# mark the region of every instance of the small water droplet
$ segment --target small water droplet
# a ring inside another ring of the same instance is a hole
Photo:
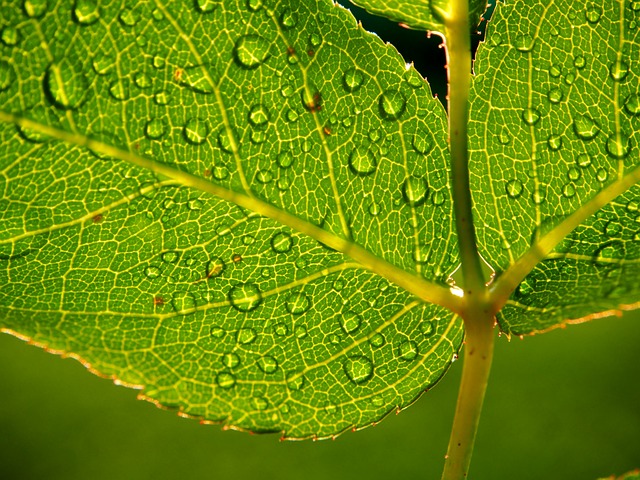
[[[23,8],[27,16],[34,18],[39,18],[44,14],[47,9],[47,0],[24,0],[23,4]]]
[[[556,65],[552,65],[549,69],[549,73],[551,77],[556,78],[560,76],[561,75],[561,71]]]
[[[251,283],[241,283],[234,286],[229,292],[228,298],[233,307],[242,312],[247,312],[255,310],[262,302],[262,297],[261,292],[255,284]]]
[[[220,163],[215,163],[211,171],[213,178],[219,181],[226,179],[229,175],[229,172],[226,166]]]
[[[209,134],[209,128],[206,121],[195,117],[188,120],[185,124],[183,130],[184,136],[186,140],[190,143],[194,145],[199,145],[205,142]]]
[[[279,18],[279,22],[283,29],[286,30],[293,28],[297,22],[297,18],[295,14],[289,9],[284,9]]]
[[[509,134],[507,129],[505,128],[506,129],[502,129],[498,136],[498,140],[500,144],[505,145],[506,145],[510,144],[511,140],[511,136]]]
[[[387,120],[397,120],[404,112],[406,108],[406,98],[402,92],[395,90],[387,90],[379,97],[379,107],[382,117]]]
[[[306,338],[308,333],[306,327],[302,325],[297,325],[294,330],[294,334],[298,339],[302,339]]]
[[[434,145],[434,141],[432,135],[428,132],[422,131],[414,134],[412,144],[416,152],[423,155],[429,153],[432,149]]]
[[[370,337],[369,342],[373,348],[378,348],[385,344],[385,338],[383,334],[379,333],[375,333],[372,337]]]
[[[574,59],[574,60],[573,64],[575,68],[580,69],[584,68],[586,64],[586,60],[584,56],[580,55],[576,55]]]
[[[359,69],[353,68],[346,71],[343,76],[343,85],[347,91],[351,92],[355,92],[362,86],[364,79],[364,74]]]
[[[127,96],[126,88],[123,81],[118,80],[114,80],[111,84],[109,88],[109,92],[112,98],[119,101],[122,101],[126,99],[128,95]]]
[[[426,180],[423,178],[419,178],[411,176],[404,181],[402,189],[402,194],[405,201],[411,206],[416,207],[424,204],[427,198],[428,190],[428,186]]]
[[[257,335],[255,329],[248,327],[250,328],[242,328],[237,331],[236,336],[236,342],[243,345],[252,343],[256,339]]]
[[[561,88],[553,88],[548,92],[547,97],[548,99],[551,103],[556,104],[560,103],[563,99],[564,97],[564,93]]]
[[[152,62],[153,67],[159,69],[164,68],[166,64],[166,61],[164,57],[157,55],[153,57]]]
[[[567,198],[571,198],[575,195],[576,191],[575,187],[572,183],[568,183],[564,185],[562,190],[563,196]]]
[[[272,356],[267,355],[262,357],[258,361],[258,366],[264,373],[268,374],[272,374],[276,372],[278,368],[278,363],[276,359]]]
[[[599,168],[596,173],[596,177],[599,182],[603,182],[607,181],[608,177],[608,173],[606,169],[603,168]]]
[[[13,67],[7,62],[0,60],[0,92],[7,90],[11,85],[13,81],[15,76]]]
[[[311,301],[307,295],[303,293],[292,293],[286,298],[285,303],[285,307],[287,311],[293,315],[300,315],[306,312],[310,309],[311,305]]]
[[[604,232],[603,232],[607,237],[611,238],[615,237],[619,237],[622,231],[622,225],[618,222],[620,221],[610,221],[608,222],[607,222],[604,228]]]
[[[213,80],[207,66],[203,65],[197,65],[185,68],[180,71],[180,75],[176,77],[179,84],[187,87],[196,92],[204,94],[212,94],[215,90]]]
[[[521,52],[526,53],[530,52],[533,48],[535,43],[534,39],[531,35],[527,34],[521,34],[516,37],[515,44],[516,49]]]
[[[304,387],[305,383],[305,376],[298,372],[290,372],[287,376],[286,383],[287,381],[287,386],[290,390],[295,391],[299,391]]]
[[[581,170],[576,167],[570,167],[567,172],[567,176],[570,180],[574,181],[578,180],[581,176]]]
[[[135,26],[138,21],[138,14],[133,10],[129,8],[124,8],[120,13],[118,17],[122,25],[129,27]]]
[[[293,123],[294,122],[298,120],[299,116],[297,112],[293,109],[288,109],[286,113],[286,117],[288,121]]]
[[[73,10],[73,17],[79,24],[84,25],[89,25],[93,24],[98,21],[100,17],[100,13],[99,8],[95,0],[76,0]]]
[[[377,165],[377,160],[369,148],[361,146],[354,148],[351,152],[349,158],[349,165],[351,172],[359,176],[366,176],[375,172]]]
[[[290,251],[293,245],[293,240],[290,234],[283,232],[277,232],[271,239],[270,243],[273,250],[277,253],[286,253]]]
[[[630,141],[628,136],[622,132],[617,134],[615,133],[608,137],[606,148],[607,146],[607,151],[613,158],[618,159],[622,159],[628,156],[630,149]]]
[[[624,105],[626,112],[632,115],[640,115],[640,95],[636,94],[632,94],[627,97]]]
[[[546,196],[544,191],[540,190],[538,190],[532,194],[532,199],[535,205],[540,205],[545,202]]]
[[[228,353],[226,353],[222,355],[222,359],[221,360],[223,365],[228,368],[232,369],[240,364],[240,359],[238,355],[232,352]]]
[[[537,109],[533,108],[527,108],[522,111],[521,119],[528,125],[532,126],[538,123],[539,119],[540,119],[540,115]]]
[[[263,397],[259,396],[252,398],[252,403],[254,408],[259,411],[262,411],[267,409],[269,404],[267,400]]]
[[[295,89],[294,88],[291,84],[287,83],[288,84],[283,85],[281,89],[281,95],[286,98],[290,97],[295,93]]]
[[[233,52],[235,59],[239,66],[248,69],[254,69],[261,65],[266,60],[269,55],[270,44],[262,37],[257,35],[249,34],[241,37],[236,41]]]
[[[374,370],[373,362],[367,357],[359,355],[355,355],[347,358],[343,365],[344,370],[349,380],[358,385],[364,383],[372,378]]]
[[[601,17],[602,13],[602,9],[599,7],[595,5],[591,5],[586,8],[585,16],[588,22],[592,24],[597,24],[599,21]]]
[[[216,380],[217,385],[223,389],[227,389],[232,388],[236,384],[236,380],[235,376],[230,373],[222,372],[217,375]]]
[[[282,151],[278,156],[276,160],[277,163],[279,167],[285,169],[289,168],[293,164],[294,158],[292,154],[288,151]]]
[[[279,336],[284,336],[288,335],[289,331],[289,330],[286,324],[282,323],[277,323],[274,329],[276,335]]]
[[[347,311],[346,313],[340,316],[340,325],[343,331],[347,334],[352,334],[356,332],[360,327],[363,320],[361,315],[352,311]]]
[[[145,134],[148,138],[156,140],[160,138],[165,134],[166,130],[166,124],[164,120],[155,118],[157,119],[152,119],[148,121],[145,127]]]
[[[418,347],[416,343],[412,341],[404,341],[398,346],[397,353],[399,358],[403,360],[408,361],[414,360],[417,356],[419,352]]]
[[[266,169],[259,169],[256,174],[256,180],[260,183],[264,185],[271,183],[273,179],[273,175],[271,171]]]
[[[523,185],[521,181],[517,179],[512,179],[506,183],[506,192],[508,196],[515,199],[520,197],[523,191]]]
[[[182,314],[188,313],[196,308],[196,302],[195,298],[191,293],[183,292],[179,292],[174,295],[172,299],[172,305],[175,311]]]
[[[332,289],[338,292],[343,290],[343,289],[345,286],[345,282],[343,279],[339,278],[338,277],[332,284]]]
[[[590,155],[586,154],[587,153],[583,153],[577,156],[576,159],[576,163],[579,167],[584,168],[586,168],[590,166],[592,162]]]
[[[157,278],[161,275],[161,271],[159,267],[153,265],[149,265],[151,266],[146,267],[144,271],[145,276],[148,278],[152,279]]]
[[[203,204],[201,200],[197,198],[193,198],[195,199],[189,199],[187,203],[187,208],[192,211],[198,211],[202,209]]]
[[[218,339],[223,337],[225,333],[225,330],[221,327],[217,326],[213,326],[210,330],[210,335],[215,338],[219,338]]]
[[[248,10],[252,12],[256,12],[260,10],[263,4],[262,0],[247,0],[246,3]]]
[[[629,71],[629,67],[627,63],[621,60],[617,60],[611,64],[609,68],[609,72],[612,79],[617,82],[621,81],[625,79]]]
[[[371,397],[370,401],[373,406],[376,407],[381,407],[384,405],[384,401],[383,397],[379,395],[374,395],[376,396]]]
[[[78,107],[83,100],[88,89],[88,84],[83,74],[67,61],[63,60],[62,62],[50,65],[46,72],[44,82],[45,88],[50,100],[58,107],[64,109],[73,109]]]
[[[225,268],[225,262],[221,258],[217,257],[208,261],[206,267],[206,279],[214,278],[220,276],[223,272]]]
[[[144,72],[137,72],[134,78],[134,82],[138,88],[145,89],[149,88],[152,86],[152,82],[150,77]]]
[[[167,105],[169,102],[169,95],[165,92],[161,91],[154,94],[154,102],[158,105]]]
[[[212,12],[217,8],[218,4],[218,0],[196,0],[195,5],[196,9],[201,13],[208,13]]]
[[[338,411],[338,407],[334,404],[329,404],[324,407],[324,410],[326,414],[331,416],[336,415]]]
[[[404,78],[408,85],[415,89],[423,87],[426,81],[414,68],[410,68],[404,72]]]
[[[266,107],[262,104],[257,104],[250,108],[248,115],[248,119],[251,125],[255,127],[263,127],[269,122],[270,118],[269,113]]]
[[[590,117],[586,115],[577,115],[574,119],[573,125],[576,135],[580,138],[584,140],[590,140],[596,137],[600,130],[598,124]]]
[[[440,206],[444,204],[446,200],[446,195],[442,189],[440,190],[436,190],[432,193],[431,197],[431,201],[432,205],[436,206]]]
[[[547,144],[550,150],[554,151],[558,151],[562,146],[563,142],[561,135],[554,134],[548,137]]]
[[[16,28],[9,26],[5,26],[2,30],[0,34],[0,41],[7,46],[11,47],[17,45],[20,39],[19,33]]]
[[[368,211],[370,215],[375,216],[379,215],[381,211],[381,204],[377,202],[373,201],[368,207]]]
[[[426,337],[428,337],[434,334],[435,332],[435,327],[433,322],[429,321],[424,321],[421,325],[420,329],[422,334]]]
[[[162,252],[161,259],[166,263],[176,263],[178,260],[179,256],[178,252],[174,251],[168,251],[163,253]]]

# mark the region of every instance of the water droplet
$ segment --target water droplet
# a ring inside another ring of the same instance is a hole
[[[578,180],[581,176],[582,175],[581,170],[575,167],[570,167],[567,172],[567,176],[570,180],[574,181]]]
[[[137,72],[134,78],[134,82],[138,88],[144,89],[149,88],[152,86],[152,82],[150,77],[144,72]]]
[[[312,33],[309,37],[309,41],[310,45],[314,47],[318,47],[322,42],[322,37],[317,33]]]
[[[299,339],[304,339],[307,335],[308,333],[306,327],[302,325],[299,325],[295,327],[294,331],[294,335]]]
[[[296,15],[288,9],[284,9],[279,18],[279,22],[283,29],[287,30],[292,28],[296,26],[297,20]]]
[[[278,156],[276,160],[279,167],[285,169],[289,168],[293,163],[294,159],[293,155],[288,151],[282,151]]]
[[[301,390],[304,386],[305,382],[305,376],[300,373],[296,372],[292,372],[287,375],[286,383],[287,381],[287,386],[290,390],[295,391]]]
[[[132,9],[128,8],[124,8],[119,15],[119,19],[122,25],[129,27],[134,26],[138,21],[138,15]]]
[[[404,112],[406,108],[406,98],[402,92],[395,90],[387,90],[379,97],[379,107],[382,117],[387,120],[397,120]]]
[[[166,130],[166,122],[162,119],[152,119],[147,122],[145,129],[145,134],[148,138],[156,140],[160,138],[165,134]]]
[[[615,237],[619,237],[622,231],[622,225],[618,222],[620,221],[611,221],[607,222],[604,228],[604,235],[610,238]]]
[[[640,11],[640,1],[638,0],[632,0],[630,4],[630,7],[632,11]]]
[[[263,169],[259,169],[256,174],[256,179],[259,183],[263,184],[267,184],[272,182],[273,178],[273,173],[269,170]]]
[[[332,289],[339,292],[340,291],[342,291],[345,286],[345,282],[343,279],[339,278],[338,277],[332,284]]]
[[[225,268],[225,262],[221,258],[217,257],[208,261],[206,267],[206,279],[214,278],[220,276],[223,272]]]
[[[157,105],[167,105],[169,102],[169,97],[167,93],[162,91],[155,94],[154,95],[154,100]]]
[[[7,62],[0,60],[0,92],[7,90],[11,85],[13,81],[14,77],[14,71],[12,66]]]
[[[416,343],[412,341],[404,341],[398,346],[397,353],[399,358],[403,360],[408,361],[414,360],[417,356],[419,352],[418,347]]]
[[[351,152],[349,158],[349,167],[354,174],[361,176],[366,176],[375,172],[377,165],[377,160],[370,149],[360,146],[354,148]]]
[[[259,411],[262,411],[267,409],[269,404],[267,400],[263,397],[257,396],[259,397],[253,397],[252,402],[254,408]]]
[[[564,97],[564,93],[561,88],[553,88],[548,92],[547,97],[548,99],[551,103],[556,104],[560,103],[563,99]]]
[[[590,117],[586,115],[577,115],[574,119],[573,127],[575,132],[578,137],[584,140],[590,140],[594,138],[600,131],[598,124]]]
[[[337,346],[339,345],[341,341],[340,336],[339,336],[336,334],[330,334],[327,338],[332,345]]]
[[[508,196],[514,199],[520,197],[523,191],[523,185],[521,181],[517,179],[512,179],[506,183],[506,192]]]
[[[596,173],[596,177],[599,182],[605,182],[608,178],[608,172],[603,168],[599,168]]]
[[[421,325],[420,329],[422,334],[426,337],[428,337],[434,334],[435,332],[435,327],[433,322],[429,321],[424,321]]]
[[[541,190],[538,190],[532,194],[532,199],[535,205],[540,205],[545,202],[546,197],[545,192]]]
[[[302,103],[305,109],[312,112],[316,112],[320,110],[322,106],[322,95],[315,87],[311,86],[308,88],[303,88],[301,91],[301,95]]]
[[[324,407],[324,410],[326,414],[331,416],[336,415],[336,414],[338,411],[338,407],[334,404],[329,404]]]
[[[206,121],[199,118],[190,118],[185,124],[183,130],[184,136],[186,140],[190,143],[194,145],[199,145],[205,142],[209,134],[209,128]]]
[[[0,34],[0,40],[7,46],[15,46],[19,41],[20,37],[17,29],[13,27],[8,26],[3,28]]]
[[[257,336],[256,331],[252,328],[242,328],[237,331],[236,335],[236,339],[237,343],[242,344],[249,344],[253,342]],[[243,310],[246,311],[248,310]]]
[[[343,365],[344,370],[348,378],[354,383],[359,385],[364,383],[372,378],[374,369],[373,364],[370,359],[364,356],[356,355],[347,358]]]
[[[89,25],[93,24],[98,21],[100,17],[100,13],[99,8],[95,0],[76,0],[73,10],[73,16],[76,21],[82,25]]]
[[[516,37],[515,44],[516,49],[521,52],[528,53],[533,49],[535,42],[532,36],[528,34],[521,34]]]
[[[191,293],[183,292],[178,292],[172,299],[172,305],[175,311],[183,314],[188,313],[196,308],[196,302],[195,298]]]
[[[511,136],[509,134],[507,129],[506,128],[501,130],[500,134],[498,135],[498,139],[499,143],[503,145],[507,145],[510,144],[511,140]]]
[[[290,84],[286,84],[282,86],[281,91],[281,95],[286,98],[290,97],[291,96],[295,93],[295,91],[294,87]]]
[[[636,94],[630,94],[626,100],[624,105],[625,109],[629,114],[634,115],[640,115],[640,95]]]
[[[424,204],[427,198],[428,188],[427,181],[423,178],[419,178],[411,176],[404,181],[402,189],[402,194],[405,201],[411,206],[416,207]]]
[[[166,263],[176,263],[178,260],[179,256],[178,252],[174,251],[168,251],[163,253],[162,252],[161,259]]]
[[[262,6],[263,5],[262,0],[247,0],[246,3],[247,7],[249,11],[254,12],[259,11]]]
[[[589,23],[594,24],[598,23],[601,17],[602,13],[602,9],[599,7],[594,5],[590,5],[586,10],[585,15],[586,18]]]
[[[586,168],[590,166],[592,162],[590,155],[589,155],[585,153],[581,153],[576,159],[576,164],[580,167],[582,168]]]
[[[540,115],[537,109],[533,108],[527,108],[522,111],[521,119],[528,125],[532,126],[536,124],[540,119]]]
[[[269,51],[270,45],[262,36],[249,34],[251,35],[242,36],[236,41],[233,52],[236,62],[242,67],[248,69],[255,69],[265,61],[269,55]]]
[[[374,395],[376,396],[371,397],[370,401],[373,406],[376,407],[381,407],[384,405],[384,401],[383,397],[379,395]]]
[[[353,68],[346,71],[343,76],[343,85],[347,91],[351,92],[355,92],[362,86],[364,79],[364,74],[359,69]]]
[[[164,68],[166,64],[166,62],[165,58],[158,55],[157,55],[153,57],[152,62],[153,67],[159,69]]]
[[[23,8],[28,17],[34,18],[38,18],[42,16],[45,12],[47,8],[47,0],[25,0],[23,3]]]
[[[215,338],[219,338],[218,339],[223,337],[225,333],[224,329],[218,326],[212,326],[210,330],[210,335]]]
[[[549,73],[551,77],[556,78],[560,76],[561,72],[561,71],[556,65],[552,65],[549,69]]]
[[[152,279],[157,278],[160,276],[161,272],[160,268],[156,266],[152,265],[146,267],[144,271],[145,276],[148,278]]]
[[[192,66],[182,69],[179,76],[176,76],[178,83],[191,89],[196,92],[204,94],[212,94],[215,90],[213,80],[207,67],[203,65],[199,65],[195,66]]]
[[[360,327],[363,320],[361,315],[352,311],[348,311],[340,317],[340,325],[343,331],[347,334],[352,334],[356,332]]]
[[[374,202],[371,202],[368,208],[368,211],[370,215],[375,216],[379,215],[381,211],[381,206],[378,202],[372,201]]]
[[[261,292],[255,284],[251,283],[241,283],[234,286],[229,292],[228,298],[233,307],[242,312],[248,312],[256,309],[261,304],[262,300]]]
[[[240,363],[240,359],[238,355],[232,352],[228,353],[223,354],[221,361],[224,366],[231,369],[239,365]]]
[[[431,151],[434,145],[434,141],[432,136],[429,132],[423,131],[414,134],[412,144],[416,152],[420,154],[426,154]]]
[[[586,64],[586,60],[584,56],[580,55],[576,55],[578,56],[575,56],[573,64],[575,68],[580,69],[584,68]]]
[[[213,178],[220,181],[225,179],[229,176],[229,172],[226,166],[222,164],[218,163],[215,163],[212,169],[212,174]]]
[[[416,68],[411,68],[406,70],[404,74],[404,78],[408,85],[415,89],[423,87],[425,83],[425,79],[414,69]]]
[[[436,190],[432,193],[431,197],[431,201],[432,205],[436,206],[440,206],[444,204],[447,198],[443,190]]]
[[[376,333],[371,337],[370,337],[369,342],[373,348],[378,348],[385,344],[385,337],[380,333]]]
[[[610,65],[609,70],[610,75],[613,80],[617,82],[622,81],[627,75],[629,71],[629,66],[625,62],[621,60],[617,60]]]
[[[109,92],[112,97],[116,100],[121,101],[126,100],[127,96],[126,88],[123,82],[119,80],[114,80],[111,84],[109,88]]]
[[[209,13],[214,11],[218,5],[218,0],[196,0],[195,5],[196,9],[201,13]]]
[[[70,63],[64,60],[62,62],[50,65],[46,72],[44,82],[46,90],[50,100],[59,108],[68,109],[77,108],[83,100],[88,89],[88,84],[83,74],[79,71]]]
[[[286,324],[282,323],[277,323],[274,329],[276,335],[279,336],[284,336],[288,335],[289,331],[289,330]]]
[[[268,374],[272,374],[276,372],[278,368],[278,363],[276,359],[272,356],[267,355],[262,357],[258,361],[258,366],[264,373]]]
[[[297,121],[299,117],[298,113],[294,110],[292,109],[288,109],[286,113],[286,117],[289,122],[293,122]]]
[[[608,138],[606,147],[608,152],[613,158],[618,159],[622,159],[628,156],[630,149],[630,141],[628,136],[621,132],[617,134],[613,134]]]
[[[286,253],[290,251],[293,245],[293,240],[290,234],[283,232],[277,232],[271,239],[270,243],[273,250],[277,253]]]
[[[249,111],[248,118],[251,125],[255,127],[263,127],[269,122],[270,118],[269,113],[266,107],[261,104],[254,105]]]
[[[311,302],[309,298],[306,294],[302,293],[292,293],[286,298],[285,303],[285,307],[287,311],[293,315],[300,315],[308,311],[311,306]]]
[[[562,146],[563,142],[562,137],[559,135],[554,134],[548,137],[547,144],[550,150],[554,151],[558,151]]]
[[[569,198],[573,198],[571,197],[575,196],[576,190],[574,185],[570,183],[568,183],[563,186],[562,192],[564,197]]]
[[[232,388],[236,384],[236,380],[235,376],[226,372],[222,372],[217,375],[216,380],[217,385],[223,389],[227,389]]]

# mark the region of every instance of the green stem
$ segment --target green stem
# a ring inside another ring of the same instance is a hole
[[[484,313],[478,312],[479,316],[475,317],[473,322],[466,322],[463,372],[452,430],[448,448],[442,480],[459,480],[467,478],[470,463],[492,361],[494,344],[493,319]]]

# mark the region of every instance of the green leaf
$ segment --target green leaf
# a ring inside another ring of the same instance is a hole
[[[346,10],[326,2],[280,2],[273,8],[256,1],[195,2],[193,9],[176,2],[125,7],[80,0],[73,5],[30,1],[20,10],[12,1],[1,4],[0,23],[16,42],[3,41],[0,65],[0,161],[2,200],[0,211],[0,327],[52,349],[75,356],[103,375],[144,389],[143,396],[189,415],[252,431],[281,431],[290,437],[329,436],[379,420],[390,410],[406,406],[441,377],[462,342],[462,323],[453,312],[425,301],[454,302],[445,281],[458,263],[451,215],[444,111],[424,80],[392,48],[363,30]]]
[[[487,41],[479,48],[472,94],[470,134],[472,185],[482,254],[497,272],[496,289],[515,286],[514,279],[523,280],[498,317],[503,331],[520,334],[545,330],[569,321],[578,321],[638,306],[640,296],[640,187],[632,185],[640,180],[640,83],[640,30],[636,29],[640,14],[635,2],[573,2],[569,0],[551,3],[516,1],[499,5],[487,30]]]
[[[353,3],[364,8],[369,12],[380,15],[399,22],[411,28],[433,32],[444,33],[444,24],[448,16],[451,5],[449,0],[424,0],[417,2],[401,0],[355,0]],[[469,0],[469,23],[472,29],[480,23],[481,17],[487,8],[487,0]]]

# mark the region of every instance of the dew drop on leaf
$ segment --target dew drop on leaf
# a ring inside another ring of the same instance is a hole
[[[96,23],[100,17],[100,11],[96,1],[94,0],[76,0],[73,10],[73,19],[82,25],[90,25]]]
[[[111,84],[109,88],[109,92],[112,98],[119,101],[124,101],[127,97],[126,90],[125,86],[123,82],[119,80],[114,80]]]
[[[576,135],[580,138],[584,140],[590,140],[594,138],[600,131],[598,124],[590,117],[586,115],[577,115],[574,119],[573,125]]]
[[[284,9],[279,18],[279,22],[283,29],[286,30],[293,28],[296,25],[297,21],[296,15],[289,9]]]
[[[272,237],[270,241],[271,247],[275,253],[286,253],[290,251],[293,245],[293,240],[290,234],[283,232],[278,232]]]
[[[531,35],[527,34],[521,34],[516,37],[515,44],[515,48],[519,51],[524,53],[528,53],[533,49],[535,41]]]
[[[304,386],[305,382],[305,376],[298,372],[294,372],[287,375],[287,379],[286,380],[287,386],[290,390],[295,391],[301,390]]]
[[[369,342],[373,348],[378,348],[385,344],[385,337],[380,333],[375,333],[374,335],[369,338]]]
[[[581,170],[575,167],[570,167],[567,172],[567,176],[570,180],[574,181],[578,180],[581,176],[582,175]]]
[[[359,176],[366,176],[375,172],[377,164],[377,161],[371,150],[362,146],[354,147],[349,156],[349,165],[351,172]]]
[[[138,88],[144,89],[149,88],[152,86],[152,82],[150,77],[144,72],[137,72],[134,78],[134,82]]]
[[[72,109],[78,107],[81,103],[88,89],[88,84],[83,74],[67,61],[63,60],[62,62],[50,65],[46,72],[44,82],[46,92],[51,100],[57,107],[65,109]]]
[[[265,355],[260,358],[257,363],[260,370],[267,374],[272,374],[276,372],[278,368],[278,362],[274,357],[269,355]]]
[[[596,177],[599,182],[603,182],[607,181],[608,177],[608,172],[603,168],[599,168],[596,173]]]
[[[285,303],[285,307],[288,312],[293,315],[301,315],[309,310],[311,306],[311,302],[309,298],[306,294],[302,293],[292,293],[286,298]]]
[[[262,6],[263,5],[262,0],[246,0],[247,9],[252,12],[255,12],[259,10]]]
[[[274,331],[277,336],[284,336],[288,335],[289,331],[289,330],[286,324],[282,323],[279,323],[275,325]]]
[[[162,137],[165,133],[166,129],[166,125],[163,119],[159,119],[155,118],[157,119],[152,119],[148,121],[145,127],[145,135],[151,139],[156,140]]]
[[[228,389],[233,387],[236,383],[236,379],[234,375],[230,373],[224,372],[220,372],[216,377],[216,384],[220,387],[224,389]]]
[[[251,283],[241,283],[231,288],[229,292],[229,300],[232,306],[239,311],[244,312],[254,311],[260,304],[262,300],[261,292],[255,284]]]
[[[344,370],[348,378],[354,383],[359,385],[364,383],[372,378],[374,370],[373,364],[369,358],[359,355],[352,356],[349,356],[345,361],[343,365]]]
[[[262,104],[257,104],[250,108],[248,115],[248,119],[250,124],[255,127],[262,127],[268,123],[270,118],[269,113],[266,107]]]
[[[195,309],[196,307],[196,301],[194,297],[191,293],[185,292],[180,292],[175,294],[172,300],[172,306],[176,312],[183,312]]]
[[[266,398],[259,396],[252,398],[252,403],[254,408],[259,411],[262,411],[267,409],[269,404]]]
[[[218,326],[212,326],[210,330],[210,335],[215,338],[219,338],[218,339],[223,337],[225,333],[224,329]]]
[[[575,187],[572,183],[568,183],[563,186],[562,190],[563,196],[567,198],[571,198],[576,195],[576,191]]]
[[[201,13],[208,13],[214,11],[218,5],[218,1],[216,0],[196,0],[195,5],[196,9]]]
[[[35,18],[39,18],[44,14],[47,9],[47,0],[24,0],[23,7],[24,11],[28,17]]]
[[[294,331],[294,335],[299,339],[303,339],[308,336],[307,335],[308,333],[306,327],[302,325],[299,325],[295,327]]]
[[[292,154],[288,151],[282,151],[278,156],[276,160],[277,163],[279,167],[285,169],[289,168],[293,164],[294,158]]]
[[[353,68],[346,71],[343,76],[343,85],[348,92],[354,92],[358,90],[362,86],[364,78],[363,72],[356,68]]]
[[[617,134],[615,133],[608,137],[606,148],[607,146],[607,151],[613,158],[618,159],[622,159],[628,156],[630,149],[630,141],[628,136],[621,132]]]
[[[234,58],[240,67],[248,69],[255,69],[265,61],[269,55],[269,43],[263,37],[256,35],[251,34],[240,37],[236,42],[233,51]]]
[[[428,337],[434,334],[435,332],[435,327],[433,322],[429,321],[423,321],[420,328],[421,333],[426,337]]]
[[[640,115],[640,95],[636,94],[632,94],[627,97],[624,106],[626,112],[632,115]]]
[[[215,91],[212,78],[210,73],[205,65],[196,65],[198,66],[193,66],[182,69],[178,77],[178,83],[196,92],[204,94],[210,94]]]
[[[130,27],[135,26],[138,21],[138,16],[132,9],[128,8],[124,8],[120,13],[118,18],[123,26]]]
[[[368,208],[368,211],[370,215],[375,216],[379,215],[381,211],[381,206],[378,202],[372,201],[374,202],[371,202]]]
[[[562,146],[563,142],[562,137],[559,135],[554,134],[548,137],[547,144],[550,150],[554,151],[558,151]]]
[[[616,83],[625,79],[629,71],[629,67],[624,61],[620,60],[616,60],[610,65],[609,70],[610,76]]]
[[[395,90],[387,90],[382,93],[379,99],[379,107],[382,117],[387,120],[397,120],[404,112],[406,108],[406,98],[402,92]]]
[[[517,179],[511,179],[506,184],[506,192],[508,196],[514,199],[520,197],[523,191],[523,185],[521,181]]]
[[[547,94],[547,98],[551,103],[556,104],[560,103],[563,99],[564,97],[564,93],[561,88],[551,88]]]
[[[427,181],[423,178],[419,178],[414,176],[410,176],[403,182],[402,192],[405,202],[414,207],[424,204],[427,198],[428,188]]]
[[[7,90],[11,85],[14,79],[14,71],[12,66],[7,62],[0,60],[0,92]]]
[[[586,168],[590,166],[592,162],[591,157],[589,154],[583,153],[577,156],[576,159],[576,163],[579,167],[584,168]]]
[[[184,126],[183,131],[185,139],[190,143],[194,145],[199,145],[205,142],[209,134],[209,128],[206,122],[199,118],[195,118],[188,119]]]
[[[510,144],[511,140],[511,137],[506,129],[502,129],[498,136],[498,140],[501,145],[506,145]]]
[[[145,276],[150,279],[158,278],[160,276],[161,272],[159,267],[151,265],[152,266],[147,266],[144,271]]]
[[[252,328],[242,328],[237,331],[236,336],[236,340],[238,344],[244,345],[249,344],[253,342],[257,336],[256,331]]]
[[[384,405],[384,401],[383,397],[379,395],[374,395],[376,396],[371,397],[370,401],[373,406],[376,407],[381,407]]]
[[[528,125],[532,126],[538,123],[539,119],[540,119],[540,115],[537,109],[533,108],[527,108],[522,111],[521,119]]]
[[[220,276],[223,272],[225,268],[225,262],[221,258],[217,257],[208,261],[206,267],[206,278],[214,278]]]
[[[154,102],[158,105],[167,105],[169,102],[169,97],[167,93],[162,91],[155,94],[154,95]]]
[[[176,263],[179,257],[178,253],[174,251],[166,251],[168,252],[164,252],[161,256],[161,259],[166,263]]]
[[[10,47],[18,44],[20,36],[17,29],[11,26],[7,26],[2,29],[0,33],[0,41],[5,45]]]
[[[597,24],[599,21],[602,15],[602,9],[599,7],[595,5],[589,5],[586,10],[585,12],[585,16],[588,22],[592,24]]]
[[[540,205],[545,202],[546,197],[544,192],[542,190],[538,190],[532,194],[532,199],[535,205]]]
[[[412,143],[414,150],[418,153],[423,155],[429,153],[432,149],[434,145],[434,141],[432,135],[426,131],[422,131],[414,134]]]
[[[417,344],[415,342],[406,340],[402,342],[398,347],[397,350],[398,357],[403,360],[408,361],[414,360],[417,356],[419,352]]]
[[[347,334],[352,334],[356,332],[360,327],[362,323],[362,316],[359,314],[352,311],[348,311],[340,316],[340,325],[343,331]]]
[[[222,355],[222,359],[221,360],[223,365],[228,368],[232,369],[240,364],[240,359],[238,355],[232,352],[230,352]]]
[[[584,68],[586,64],[586,61],[585,57],[581,55],[577,55],[574,59],[573,64],[575,68],[580,69]]]
[[[229,172],[226,166],[222,164],[218,163],[217,163],[213,166],[212,170],[212,174],[213,178],[220,181],[225,179],[229,176]]]

